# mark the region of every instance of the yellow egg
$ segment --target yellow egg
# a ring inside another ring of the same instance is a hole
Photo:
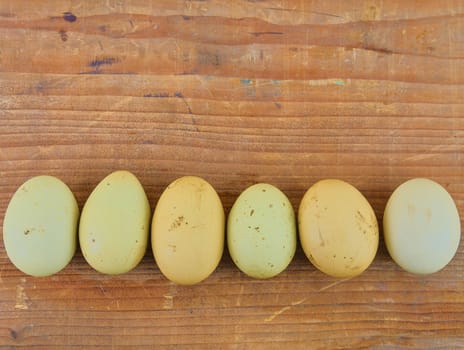
[[[85,259],[95,270],[107,274],[119,274],[127,272],[134,268],[142,259],[146,250],[149,233],[150,209],[149,203],[143,188],[137,178],[131,173],[127,171],[117,171],[110,174],[99,183],[90,195],[83,208],[79,227],[79,239],[82,252]]]
[[[224,230],[225,222],[223,206],[219,197],[211,185],[201,178],[193,176],[186,176],[176,180],[169,185],[161,195],[154,212],[152,224],[152,247],[155,259],[161,271],[167,278],[175,283],[189,285],[198,283],[205,279],[215,270],[222,256],[224,243]]]
[[[9,258],[17,268],[27,274],[34,276],[49,276],[62,270],[71,260],[75,252],[77,239],[76,235],[79,212],[78,206],[74,196],[69,188],[61,180],[51,176],[37,176],[26,181],[15,193],[11,199],[4,217],[3,230],[3,237],[5,249]]]
[[[343,181],[334,179],[320,180],[308,190],[301,201],[298,216],[300,240],[304,251],[309,260],[321,271],[333,277],[352,277],[360,274],[370,265],[374,258],[378,247],[379,237],[378,225],[374,211],[364,196],[353,186]]]
[[[254,278],[270,278],[282,272],[290,264],[296,249],[296,224],[295,215],[291,204],[287,197],[277,188],[269,184],[261,183],[247,188],[236,200],[230,212],[227,225],[227,236],[228,248],[232,259],[242,272]]]
[[[421,178],[415,178],[407,181],[400,185],[392,194],[387,203],[383,217],[384,236],[387,248],[394,261],[404,269],[412,273],[423,274],[433,273],[445,267],[452,259],[458,248],[461,236],[461,231],[459,213],[451,196],[442,186],[432,180]]]

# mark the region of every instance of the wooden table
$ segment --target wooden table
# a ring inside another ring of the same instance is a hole
[[[341,178],[358,187],[373,205],[380,224],[386,200],[397,185],[412,177],[429,177],[441,183],[451,194],[464,218],[464,7],[461,1],[424,0],[358,1],[199,1],[9,1],[0,2],[0,221],[15,189],[29,177],[41,174],[57,175],[71,187],[81,207],[92,189],[106,174],[118,169],[128,169],[139,177],[153,206],[164,189],[175,178],[189,174],[203,176],[217,189],[227,213],[239,193],[254,182],[270,182],[286,192],[296,210],[306,189],[320,178]],[[226,252],[216,272],[203,283],[188,288],[171,284],[160,274],[149,248],[141,264],[129,273],[114,277],[101,275],[88,266],[79,251],[65,270],[49,278],[32,278],[21,273],[8,261],[2,241],[0,245],[0,349],[12,349],[30,346],[35,349],[96,348],[167,348],[206,349],[290,348],[319,349],[364,348],[389,349],[408,348],[464,348],[464,249],[461,245],[453,261],[441,272],[421,278],[404,272],[390,259],[382,241],[372,267],[355,279],[333,279],[322,274],[309,263],[300,248],[287,271],[270,280],[254,280],[239,272]]]

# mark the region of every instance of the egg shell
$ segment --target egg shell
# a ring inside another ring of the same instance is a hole
[[[460,218],[457,208],[450,194],[439,184],[429,179],[421,178],[415,178],[407,181],[397,187],[390,197],[385,208],[383,222],[385,242],[390,255],[396,263],[408,272],[419,274],[428,274],[436,272],[444,268],[453,258],[458,248],[461,236]]]
[[[107,274],[121,274],[132,270],[141,260],[145,254],[148,241],[150,218],[150,208],[148,200],[143,188],[138,179],[128,171],[120,170],[110,174],[101,181],[92,192],[84,205],[81,216],[79,228],[79,239],[82,252],[85,259],[95,270]]]
[[[32,178],[22,184],[12,197],[5,214],[3,226],[3,237],[6,253],[13,264],[24,273],[34,276],[48,276],[56,273],[63,269],[71,260],[76,250],[77,234],[77,224],[79,216],[79,209],[75,198],[68,186],[56,177],[43,175]]]
[[[296,224],[295,215],[291,204],[287,197],[277,188],[269,184],[261,183],[247,188],[236,200],[229,214],[227,226],[227,240],[229,252],[233,261],[242,272],[254,278],[271,278],[285,270],[290,263],[295,253],[296,247]]]
[[[309,260],[321,271],[331,276],[347,278],[359,275],[371,264],[377,252],[379,239],[378,225],[374,211],[365,197],[355,187],[344,181],[335,179],[326,179],[315,183],[305,194],[300,204],[298,216],[300,241],[304,251]]]
[[[207,278],[216,268],[219,263],[223,253],[224,243],[225,219],[223,207],[220,198],[212,186],[202,178],[193,176],[185,176],[174,181],[167,187],[160,197],[153,215],[152,228],[152,247],[155,260],[162,273],[170,280],[178,284],[190,285],[198,283]]]

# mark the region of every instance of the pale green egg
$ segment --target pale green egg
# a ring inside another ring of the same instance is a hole
[[[384,214],[383,223],[385,243],[390,254],[394,261],[406,271],[418,274],[428,274],[436,272],[445,267],[453,258],[458,248],[461,237],[461,230],[459,212],[450,194],[439,184],[431,180],[423,178],[415,178],[407,181],[397,187],[388,200]]]
[[[134,268],[142,259],[146,250],[149,233],[150,207],[147,197],[142,186],[137,178],[131,173],[127,171],[116,171],[105,178],[97,185],[87,200],[82,211],[79,228],[79,237],[80,245],[84,258],[95,270],[107,274],[119,274],[127,272]]]
[[[3,226],[3,237],[5,249],[9,258],[17,268],[27,274],[34,276],[48,276],[56,273],[63,269],[71,260],[75,252],[77,239],[76,234],[79,211],[76,199],[67,185],[57,178],[52,176],[38,176],[30,179],[20,186],[11,199],[5,214]]]
[[[286,269],[293,258],[296,248],[296,224],[294,211],[288,198],[277,188],[270,184],[260,183],[247,188],[236,200],[229,214],[227,228],[227,242],[229,251],[233,261],[242,272],[254,278],[270,278],[277,275]]]

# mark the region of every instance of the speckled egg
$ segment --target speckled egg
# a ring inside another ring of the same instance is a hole
[[[34,276],[48,276],[56,273],[63,269],[71,261],[76,249],[77,236],[76,232],[79,215],[79,209],[75,198],[68,186],[56,177],[43,175],[31,178],[19,187],[11,199],[5,214],[3,226],[3,237],[5,249],[9,258],[17,268],[27,274]]]
[[[229,214],[227,228],[227,240],[229,252],[234,262],[241,271],[254,278],[271,278],[285,270],[290,263],[295,253],[296,247],[296,223],[294,211],[290,202],[284,193],[272,185],[264,183],[260,183],[252,186],[243,191],[235,202]]]
[[[299,233],[302,246],[307,257],[319,270],[333,277],[354,277],[366,270],[373,260],[377,252],[379,240],[379,232],[375,213],[367,200],[355,187],[344,181],[335,179],[326,179],[315,183],[305,194],[301,202],[298,213]]]
[[[216,268],[222,256],[224,245],[225,217],[223,207],[220,198],[212,186],[202,178],[194,176],[184,176],[171,183],[161,195],[155,209],[152,222],[152,247],[156,263],[165,277],[178,284],[189,285],[199,283],[208,277]]]

